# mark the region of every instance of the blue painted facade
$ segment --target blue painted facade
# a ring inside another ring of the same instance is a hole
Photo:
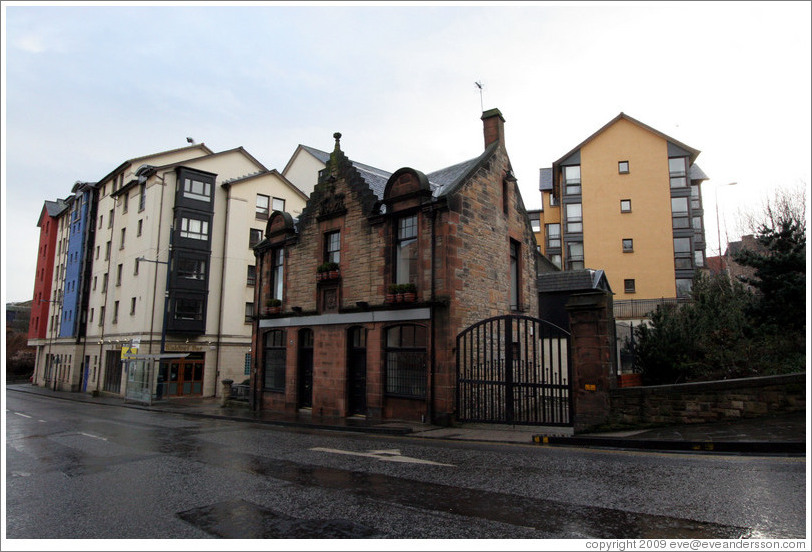
[[[68,242],[64,284],[62,300],[62,318],[60,326],[59,337],[77,337],[84,334],[82,308],[84,268],[92,244],[88,239],[88,229],[93,224],[89,221],[93,196],[93,190],[90,185],[78,184],[74,188],[74,198],[68,214],[70,227]]]

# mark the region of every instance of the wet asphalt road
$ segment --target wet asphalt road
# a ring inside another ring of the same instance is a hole
[[[525,445],[491,445],[329,432],[297,431],[237,422],[196,418],[125,408],[81,403],[9,392],[6,396],[6,525],[8,538],[189,538],[541,538],[803,538],[805,534],[805,458],[703,455],[554,448]]]

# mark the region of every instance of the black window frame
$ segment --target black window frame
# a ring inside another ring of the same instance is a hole
[[[673,189],[680,189],[685,188],[689,185],[688,178],[688,167],[687,158],[682,156],[674,157],[669,158],[669,173],[670,187]],[[683,168],[675,170],[672,167],[672,161],[676,161],[681,159]]]
[[[336,264],[340,264],[341,240],[341,230],[333,230],[325,233],[324,236],[323,262],[327,263],[330,262],[335,262]]]
[[[562,178],[564,186],[564,195],[569,196],[580,196],[582,192],[582,187],[581,166],[580,165],[574,165],[564,166],[562,169]],[[574,169],[578,168],[578,178],[567,178],[567,174],[570,169]]]
[[[562,246],[561,225],[561,223],[549,223],[545,225],[545,240],[546,250],[560,250]],[[557,234],[553,234],[550,230],[554,227],[557,227]]]
[[[623,238],[622,241],[622,249],[623,253],[630,253],[634,252],[633,239],[634,238]]]
[[[263,377],[262,386],[263,390],[279,392],[285,392],[287,345],[286,329],[273,329],[264,333],[262,342],[263,350]]]
[[[182,296],[180,297],[175,297],[172,310],[173,320],[178,321],[186,321],[201,322],[205,321],[205,299],[197,297]],[[184,307],[192,305],[199,307],[199,308],[185,310],[180,308],[182,306]],[[190,312],[191,316],[185,316],[183,315]]]
[[[568,203],[564,209],[566,217],[566,224],[565,233],[578,234],[583,233],[583,203],[579,202],[574,203]],[[568,210],[570,206],[577,206],[579,207],[580,215],[576,217],[571,217]]]
[[[510,289],[509,304],[510,311],[519,311],[521,307],[521,287],[522,283],[521,272],[521,245],[517,240],[510,239],[509,248],[509,267],[510,271],[509,278]]]
[[[263,230],[251,228],[249,232],[249,248],[253,248],[264,238],[264,234]]]
[[[266,220],[269,218],[271,210],[271,196],[263,194],[256,194],[255,209],[255,218],[262,220]],[[260,205],[260,199],[264,199],[264,207]]]
[[[419,246],[419,222],[417,213],[413,213],[398,217],[396,220],[396,227],[393,270],[394,270],[394,283],[399,284],[416,283],[416,279],[417,265],[419,257],[419,252],[417,249]],[[406,249],[414,244],[414,250]],[[409,250],[412,254],[407,257]]]
[[[282,301],[284,296],[284,287],[285,253],[285,249],[282,247],[272,249],[271,260],[271,298]]]
[[[428,327],[417,324],[397,324],[385,329],[383,337],[384,341],[385,378],[384,392],[386,396],[425,400],[427,396],[428,342]]]
[[[211,204],[213,197],[213,183],[205,179],[192,178],[193,175],[189,174],[184,174],[181,186],[184,198]],[[194,191],[195,185],[202,185],[203,188],[201,193]]]

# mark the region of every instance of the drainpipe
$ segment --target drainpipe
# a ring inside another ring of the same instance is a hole
[[[216,339],[215,371],[214,376],[214,396],[217,397],[217,385],[219,372],[221,349],[221,343],[224,303],[225,276],[227,252],[227,244],[229,224],[230,204],[230,184],[223,184],[226,191],[226,200],[225,223],[223,235],[223,247],[219,296],[219,306],[218,323]]]
[[[436,355],[435,352],[436,338],[435,295],[435,274],[436,230],[436,206],[432,204],[431,211],[431,280],[430,287],[431,315],[430,354],[429,380],[428,393],[427,418],[430,424],[433,420],[434,379]]]
[[[99,391],[102,370],[100,366],[104,366],[104,373],[107,374],[107,368],[103,353],[104,353],[104,346],[103,344],[107,322],[110,318],[111,313],[107,312],[109,290],[110,286],[110,270],[112,255],[112,250],[107,256],[107,263],[106,267],[108,276],[102,304],[105,310],[105,320],[102,320],[100,336],[100,348],[99,355],[100,365],[96,385],[96,391]],[[113,208],[111,217],[109,223],[111,231],[111,250],[112,248],[112,239],[115,234],[115,219],[116,207],[118,203],[117,199],[113,198]],[[119,362],[117,365],[120,371],[121,367]]]
[[[252,411],[257,411],[261,409],[262,405],[262,393],[259,378],[259,349],[260,351],[259,318],[255,313],[255,319],[252,323],[252,351],[251,362],[252,366],[251,381],[251,397],[249,405]],[[256,278],[254,295],[255,303],[257,306],[261,303],[264,272],[264,266],[265,254],[257,255],[255,250],[255,259],[257,259]],[[257,344],[256,350],[253,350],[253,344]]]
[[[159,206],[157,239],[156,237],[157,246],[155,256],[157,262],[160,251],[164,197],[166,190],[165,173],[156,176],[161,180],[161,192]],[[167,259],[167,282],[164,297],[164,302],[162,320],[160,351],[162,355],[165,351],[165,338],[168,304],[168,279],[169,259]],[[156,265],[153,282],[153,299],[152,314],[150,322],[150,335],[148,351],[151,355],[152,351],[154,328],[154,316],[157,294],[158,267]],[[156,377],[160,376],[161,368],[163,360],[161,358],[158,363],[158,373]]]

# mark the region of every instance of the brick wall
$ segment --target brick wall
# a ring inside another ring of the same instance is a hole
[[[620,388],[612,390],[610,394],[611,408],[610,423],[615,425],[707,423],[725,420],[747,418],[805,410],[805,374],[790,374],[786,375],[672,385]]]

